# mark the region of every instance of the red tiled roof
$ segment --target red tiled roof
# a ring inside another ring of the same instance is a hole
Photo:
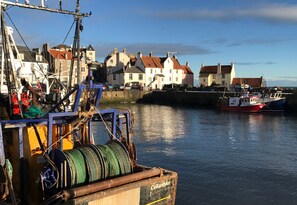
[[[217,66],[203,66],[200,71],[200,73],[216,74],[217,72]],[[221,65],[221,73],[224,74],[230,74],[232,70],[232,66],[230,65]]]
[[[67,51],[62,51],[50,49],[49,52],[54,58],[61,60],[71,60],[72,58],[72,53]]]
[[[183,65],[181,66],[184,71],[185,74],[193,74],[192,70],[187,66],[185,65]]]
[[[152,68],[163,68],[162,64],[160,62],[159,57],[158,59],[154,59],[154,57],[146,56],[142,56],[142,61],[144,65],[145,68],[149,67]]]
[[[200,73],[217,73],[217,66],[204,66],[202,67],[201,68]]]
[[[228,65],[222,65],[221,68],[221,73],[224,74],[230,74],[232,70],[232,66]]]
[[[172,60],[174,65],[174,69],[183,69],[179,62],[176,58],[173,57]]]
[[[241,84],[247,84],[253,87],[261,87],[262,85],[262,77],[258,78],[233,78],[232,83],[232,85]]]
[[[144,65],[145,68],[149,67],[150,68],[164,68],[164,63],[167,58],[154,57],[148,56],[142,56],[142,61]],[[174,67],[174,69],[182,69],[182,67],[179,62],[176,58],[172,58],[173,63]]]

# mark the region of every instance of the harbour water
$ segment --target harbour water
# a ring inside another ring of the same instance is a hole
[[[272,205],[287,204],[297,204],[297,117],[280,113],[273,114],[223,113],[205,109],[177,107],[154,105],[122,104],[117,107],[132,109],[134,113],[135,123],[134,128],[135,142],[138,155],[138,163],[148,166],[158,166],[178,172],[179,177],[176,200],[176,205],[191,205],[195,204],[208,205],[268,204]]]

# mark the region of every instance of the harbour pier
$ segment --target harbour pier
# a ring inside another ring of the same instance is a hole
[[[163,91],[159,90],[150,92],[149,91],[131,90],[125,91],[107,91],[103,92],[102,97],[102,103],[121,103],[123,102],[128,103],[133,102],[149,104],[175,105],[191,106],[196,107],[211,108],[209,109],[215,108],[216,103],[219,97],[225,96],[230,97],[234,96],[238,93],[234,92],[210,91],[175,91],[177,90]],[[286,94],[286,111],[290,111],[297,112],[297,93]]]

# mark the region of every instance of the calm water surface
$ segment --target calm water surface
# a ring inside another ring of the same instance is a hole
[[[134,141],[137,147],[138,163],[148,166],[157,166],[176,171],[179,176],[176,201],[176,205],[193,205],[200,204],[204,205],[263,204],[288,205],[297,203],[297,116],[261,114],[220,113],[210,110],[153,105],[124,104],[117,107],[128,108],[135,112],[135,136]]]

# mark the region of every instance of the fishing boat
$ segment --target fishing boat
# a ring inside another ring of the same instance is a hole
[[[260,98],[265,105],[264,106],[262,109],[263,112],[274,111],[280,112],[281,111],[285,111],[285,109],[286,97],[282,94],[284,93],[279,92],[275,92],[261,98]]]
[[[217,105],[217,108],[222,111],[227,111],[246,112],[251,113],[260,112],[263,107],[264,107],[264,103],[259,102],[259,97],[255,95],[243,94],[239,95],[241,96],[229,97],[225,97],[219,98]]]
[[[6,85],[6,92],[1,94],[0,145],[0,204],[48,205],[53,204],[75,204],[79,205],[94,204],[119,204],[123,205],[150,204],[174,204],[177,186],[178,173],[159,167],[150,167],[138,164],[136,147],[133,141],[133,129],[134,125],[133,114],[130,110],[106,109],[99,109],[99,104],[103,89],[103,84],[95,84],[92,80],[92,72],[89,68],[88,80],[81,84],[78,79],[76,85],[71,81],[73,73],[73,61],[70,73],[67,92],[58,102],[52,104],[48,103],[42,107],[38,106],[39,101],[36,100],[36,92],[29,81],[21,75],[22,65],[12,38],[7,29],[4,16],[6,6],[17,6],[21,8],[53,12],[75,16],[76,26],[72,60],[80,54],[79,35],[81,24],[81,19],[90,15],[89,13],[80,13],[79,0],[76,1],[76,11],[70,11],[59,9],[49,9],[42,0],[40,5],[30,5],[28,0],[23,3],[0,0],[1,11],[2,55],[1,79],[5,81],[2,85]],[[95,143],[100,136],[106,143],[101,144]],[[103,131],[97,133],[98,127],[102,127]],[[76,67],[80,69],[79,60]],[[79,77],[79,69],[77,73]]]

